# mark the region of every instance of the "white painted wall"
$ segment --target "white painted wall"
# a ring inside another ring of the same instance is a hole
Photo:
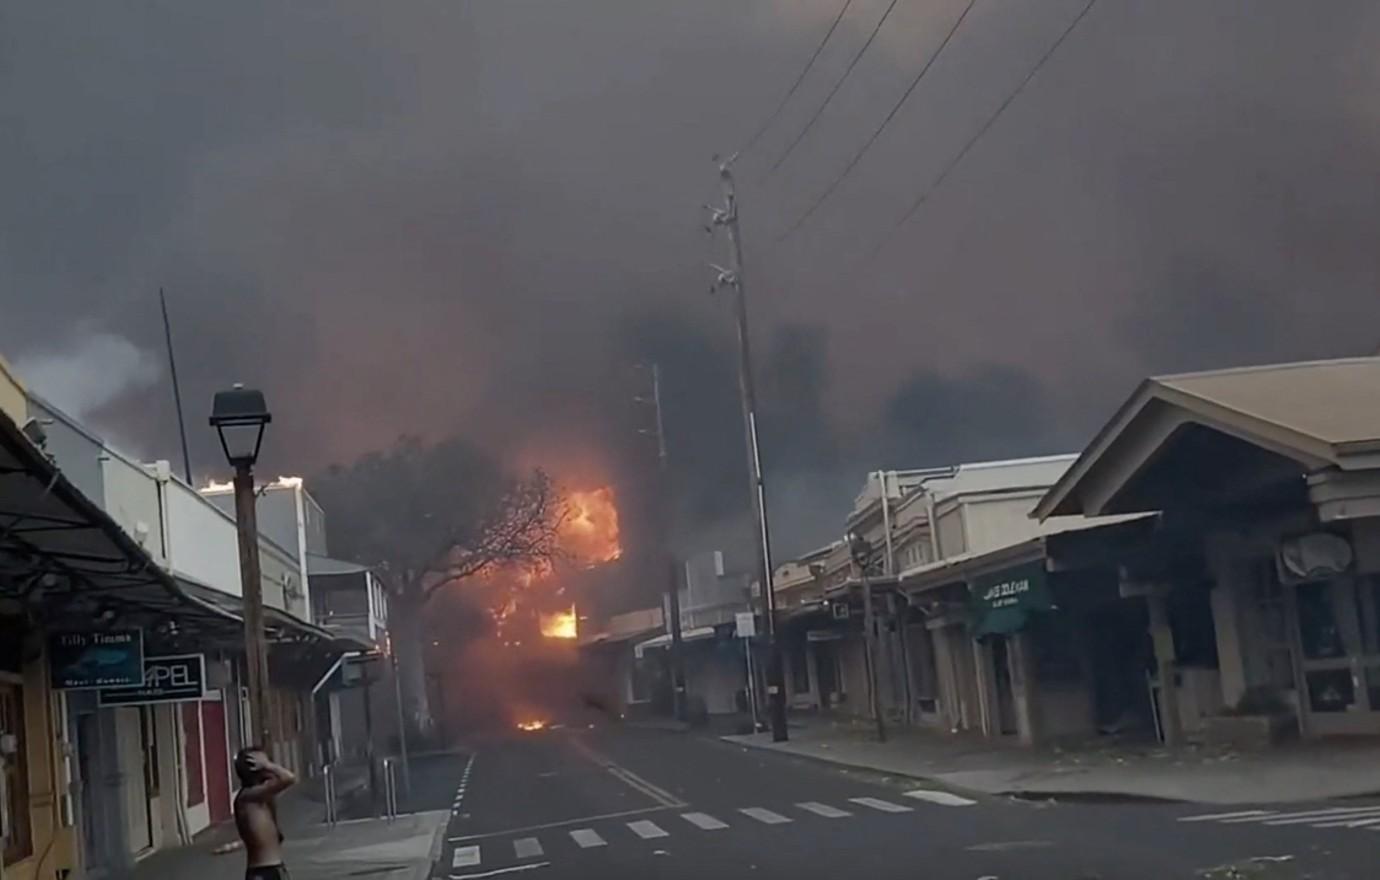
[[[106,449],[100,453],[101,479],[104,492],[103,508],[129,535],[142,544],[155,560],[166,565],[167,559],[161,532],[161,516],[158,493],[158,483],[151,468],[130,461]]]
[[[962,506],[955,506],[945,511],[937,513],[939,544],[941,558],[948,558],[965,552],[967,548],[963,518],[964,512]]]
[[[210,587],[235,596],[243,595],[240,580],[237,539],[234,521],[192,489],[174,479],[165,484],[170,548],[170,567],[173,572]]]
[[[1029,513],[1038,501],[1038,494],[1010,497],[980,498],[964,502],[967,530],[967,552],[981,552],[1022,542],[1039,534],[1039,523],[1029,517]]]

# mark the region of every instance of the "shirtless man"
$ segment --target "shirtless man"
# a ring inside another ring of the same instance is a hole
[[[272,762],[261,748],[252,747],[239,750],[234,759],[234,768],[242,787],[235,797],[233,810],[237,830],[245,846],[246,854],[246,880],[288,880],[289,875],[283,863],[281,848],[283,837],[278,826],[275,801],[277,795],[296,783],[296,777],[292,772]]]

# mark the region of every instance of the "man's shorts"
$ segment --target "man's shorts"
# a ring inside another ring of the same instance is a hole
[[[280,864],[276,865],[251,867],[246,869],[245,880],[291,880],[285,865]]]

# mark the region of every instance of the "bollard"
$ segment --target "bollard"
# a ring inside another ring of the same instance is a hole
[[[326,814],[326,821],[328,825],[333,826],[338,822],[336,793],[335,768],[333,764],[326,764],[323,770],[323,779]]]
[[[396,818],[398,809],[395,764],[395,760],[391,758],[385,758],[383,763],[384,769],[385,799],[385,815],[391,821]]]

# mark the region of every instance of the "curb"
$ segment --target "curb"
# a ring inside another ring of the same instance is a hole
[[[438,864],[444,851],[449,820],[440,823],[434,835],[433,840],[428,856],[428,860],[425,866],[421,866],[414,875],[416,880],[425,880],[433,876],[433,870]]]
[[[888,770],[871,765],[823,756],[786,750],[767,745],[741,742],[729,736],[720,736],[719,740],[727,745],[768,752],[792,758],[797,758],[827,766],[847,768],[882,775],[904,778],[939,786],[957,793],[979,797],[987,797],[1014,796],[1014,792],[982,790],[954,784],[927,776]]]

